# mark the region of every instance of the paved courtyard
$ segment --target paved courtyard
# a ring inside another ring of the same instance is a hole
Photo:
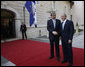
[[[73,41],[72,46],[75,47],[80,48],[84,48],[84,31],[83,31],[78,34],[80,35],[76,35],[76,33],[73,38]],[[45,36],[41,36],[43,37],[33,38],[30,39],[33,40],[44,42],[49,43],[49,39]],[[61,42],[60,40],[60,44],[61,46]]]

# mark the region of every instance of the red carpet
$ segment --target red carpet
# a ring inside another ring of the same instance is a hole
[[[17,40],[15,41],[4,43],[1,44],[1,55],[9,60],[15,64],[17,65],[15,66],[67,66],[68,64],[69,63],[61,64],[61,62],[59,62],[58,62],[56,57],[50,60],[51,59],[48,59],[50,55],[50,45],[47,43],[40,42],[36,41],[26,40]],[[84,66],[84,49],[77,48],[73,48],[73,57],[74,59],[73,66]],[[63,60],[62,46],[60,46],[61,61]]]

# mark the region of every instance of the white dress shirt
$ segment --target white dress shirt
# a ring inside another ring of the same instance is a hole
[[[62,28],[64,31],[64,27],[67,20],[65,19],[62,23]]]
[[[54,27],[55,29],[56,25],[56,19],[52,19]]]

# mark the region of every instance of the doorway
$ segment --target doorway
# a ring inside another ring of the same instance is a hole
[[[5,36],[6,39],[15,38],[16,37],[15,24],[15,13],[9,10],[5,9],[1,9],[1,34],[2,32],[1,36],[3,36],[5,35],[6,37]],[[6,32],[7,33],[3,34],[4,30],[3,32],[3,24],[4,24]],[[1,37],[1,41],[3,38]]]

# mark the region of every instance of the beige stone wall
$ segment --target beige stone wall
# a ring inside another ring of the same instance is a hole
[[[1,1],[7,4],[5,5],[8,6],[14,9],[20,14],[22,20],[23,18],[23,8],[25,1],[21,2],[23,1]]]
[[[44,1],[42,2],[42,1],[39,1],[39,4],[36,5],[36,8],[37,8],[37,23],[38,23],[38,28],[33,28],[34,26],[32,28],[29,28],[29,26],[28,26],[28,32],[27,32],[29,34],[28,37],[33,37],[34,38],[34,37],[38,37],[39,36],[39,30],[41,30],[41,36],[43,36],[43,35],[48,35],[47,27],[46,27],[47,26],[47,21],[49,18],[50,17],[50,13],[47,13],[52,10],[52,1]],[[69,9],[70,9],[70,5],[68,1],[56,1],[55,4],[56,7],[55,8],[56,8],[56,14],[57,14],[57,17],[56,18],[60,19],[60,17],[62,13],[66,13],[69,20],[70,19],[70,12]],[[30,34],[33,33],[33,34]],[[65,7],[67,7],[65,8]],[[64,6],[63,6],[64,5]],[[28,21],[27,21],[28,22]],[[29,23],[28,23],[29,24]]]
[[[55,5],[56,3],[55,7],[56,5],[55,9],[56,9],[57,18],[61,19],[60,18],[63,13],[65,13],[67,14],[67,18],[70,19],[70,3],[67,1],[56,1]]]
[[[72,19],[72,21],[73,19],[75,26],[77,21],[78,23],[80,27],[80,28],[85,29],[83,28],[85,27],[80,25],[84,25],[84,1],[74,1],[74,4],[72,8],[72,17],[73,15]]]
[[[40,3],[36,4],[37,14],[37,20],[38,28],[34,28],[34,24],[31,28],[29,25],[29,14],[26,8],[25,11],[25,17],[27,28],[27,34],[28,38],[32,38],[39,37],[40,33],[39,35],[39,30],[41,30],[41,36],[49,34],[48,33],[46,25],[47,27],[47,20],[49,19],[50,15],[50,13],[47,13],[52,10],[52,1],[40,1],[38,2]],[[26,1],[2,1],[2,3],[6,3],[6,6],[8,6],[16,10],[20,16],[21,17],[16,18],[19,20],[16,20],[18,24],[16,26],[17,29],[16,30],[18,29],[19,34],[18,32],[17,35],[18,33],[17,37],[20,38],[21,38],[21,34],[19,30],[21,23],[21,22],[25,21],[22,19],[24,18],[23,15],[23,7]],[[59,20],[62,13],[66,13],[67,14],[67,18],[70,19],[70,2],[66,1],[55,1],[55,8],[57,16],[57,17]]]

